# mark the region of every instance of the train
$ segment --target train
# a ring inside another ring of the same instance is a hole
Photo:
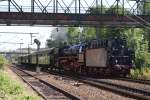
[[[127,43],[125,38],[117,37],[113,37],[115,38],[99,39],[93,39],[87,42],[80,43],[76,45],[67,45],[66,43],[61,47],[57,47],[49,48],[46,50],[42,50],[23,56],[18,57],[18,62],[23,65],[27,65],[33,68],[36,68],[37,64],[43,69],[55,70],[64,71],[69,71],[84,74],[91,75],[89,74],[104,75],[125,76],[130,73],[130,71],[134,66],[134,51],[127,46]]]

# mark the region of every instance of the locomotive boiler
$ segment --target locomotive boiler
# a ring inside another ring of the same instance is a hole
[[[76,72],[82,71],[81,70],[82,66],[84,66],[84,52],[86,48],[86,43],[81,43],[81,44],[69,46],[65,46],[61,48],[59,48],[58,57],[58,61],[57,59],[58,63],[58,66],[65,70],[70,70]]]

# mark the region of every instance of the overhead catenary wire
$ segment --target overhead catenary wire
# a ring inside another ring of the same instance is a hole
[[[0,42],[0,44],[3,43],[2,44],[6,43],[7,44],[23,44],[25,43],[21,43],[13,42]]]
[[[38,33],[30,33],[18,32],[0,32],[2,34],[40,34]]]
[[[32,38],[34,37],[33,34],[40,34],[38,33],[29,33],[17,32],[0,32],[2,34],[24,34],[28,35],[28,33],[31,37],[31,45],[32,43]]]

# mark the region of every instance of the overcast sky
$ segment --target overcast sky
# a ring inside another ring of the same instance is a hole
[[[55,28],[53,27],[40,27],[24,26],[0,26],[0,32],[18,32],[23,33],[21,32],[26,33],[39,33],[38,35],[34,35],[37,37],[33,37],[38,39],[40,40],[42,45],[41,46],[41,47],[45,47],[46,39],[48,39],[51,33],[51,31]],[[18,43],[22,42],[25,43],[21,46],[24,48],[26,48],[30,42],[30,35],[22,34],[4,34],[0,33],[0,42],[15,42]],[[29,9],[31,3],[30,0],[14,0],[19,4],[17,5],[22,6],[23,10],[26,11],[30,11],[30,7]],[[2,44],[0,43],[0,51],[7,50],[5,51],[14,50],[20,47],[19,45],[9,44]],[[5,1],[0,1],[0,11],[7,11],[7,7],[6,5],[8,4],[7,0]],[[105,5],[108,6],[109,6],[113,3],[114,3],[115,0],[103,0]],[[39,0],[42,1],[42,2],[45,7],[50,0]],[[90,5],[95,0],[85,0],[85,1]],[[64,0],[65,3],[69,5],[72,0]],[[86,6],[87,5],[84,1],[84,0],[82,0],[81,0],[82,4],[82,5]],[[125,5],[128,9],[129,5],[125,0]],[[17,10],[12,6],[11,7],[12,9],[10,10],[15,11]],[[135,2],[130,2],[131,7],[134,3]],[[36,45],[32,45],[32,46],[29,47],[34,47],[35,49]],[[61,1],[63,0],[58,0],[63,4]],[[48,5],[51,7],[52,5],[53,4]],[[36,9],[36,11],[39,11],[39,9]],[[119,0],[121,1],[123,0]]]
[[[22,26],[0,26],[0,32],[13,32],[28,33],[40,33],[38,34],[32,35],[36,37],[33,37],[33,41],[36,38],[40,40],[41,42],[41,47],[45,47],[46,39],[48,39],[51,33],[52,29],[54,29],[54,27],[38,27]],[[30,39],[31,41],[31,38],[29,34],[6,34],[0,33],[0,42],[15,42],[18,43],[22,42],[25,43],[21,46],[24,48],[28,47],[28,43],[29,44],[31,43]],[[0,43],[0,51],[5,50],[14,50],[20,47],[20,45],[16,44],[17,45],[11,44],[2,44]],[[30,46],[35,48],[36,47],[35,43],[34,45],[31,46],[30,44]]]

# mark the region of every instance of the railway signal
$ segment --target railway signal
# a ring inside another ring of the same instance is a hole
[[[38,53],[36,55],[36,65],[37,63],[36,71],[39,75],[40,72],[39,61],[38,57]],[[37,45],[37,52],[39,51],[41,43],[38,39],[34,39],[34,43],[38,44]]]

